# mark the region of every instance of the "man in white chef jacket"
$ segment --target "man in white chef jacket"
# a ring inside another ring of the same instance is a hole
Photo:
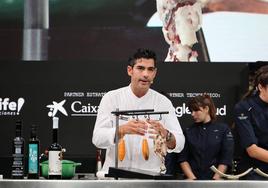
[[[129,64],[127,67],[127,72],[131,79],[131,84],[125,87],[110,91],[104,95],[100,103],[93,133],[92,143],[99,148],[106,149],[106,155],[104,164],[102,170],[96,175],[101,177],[108,173],[109,167],[115,167],[115,137],[116,131],[115,116],[111,112],[117,109],[122,110],[130,110],[153,109],[156,111],[168,111],[170,114],[164,114],[160,120],[159,115],[151,115],[149,120],[141,116],[138,120],[134,118],[125,119],[120,119],[119,124],[119,139],[124,139],[125,143],[125,156],[123,160],[118,163],[118,167],[127,167],[156,172],[160,172],[161,161],[154,151],[154,146],[153,139],[158,133],[165,139],[167,147],[167,152],[180,152],[184,146],[185,139],[178,120],[175,114],[175,110],[170,100],[163,95],[149,88],[150,87],[156,75],[157,70],[156,65],[156,55],[153,51],[146,49],[138,49],[129,60]],[[142,148],[142,141],[145,137],[148,140],[149,156],[148,161],[143,157]]]

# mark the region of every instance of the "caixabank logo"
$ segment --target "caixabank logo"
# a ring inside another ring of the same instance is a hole
[[[25,99],[21,97],[17,99],[11,99],[7,97],[4,98],[0,97],[0,116],[15,116],[19,115],[25,102]]]
[[[49,118],[50,117],[54,117],[57,113],[58,111],[62,113],[63,115],[68,116],[68,115],[64,107],[62,106],[65,104],[66,100],[62,100],[61,102],[57,102],[53,101],[52,104],[47,105],[46,107],[50,109],[48,113]]]
[[[49,108],[48,116],[50,117],[54,117],[58,112],[66,116],[68,116],[67,109],[70,115],[71,116],[96,116],[98,111],[98,105],[92,105],[91,103],[87,102],[83,102],[79,100],[71,101],[66,101],[66,99],[59,102],[53,101],[52,104],[47,105],[46,107]]]
[[[78,100],[71,102],[71,108],[72,114],[70,115],[75,116],[96,116],[98,111],[99,106],[97,105],[95,105],[89,102],[86,103]]]

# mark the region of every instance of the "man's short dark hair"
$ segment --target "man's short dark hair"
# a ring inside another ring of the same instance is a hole
[[[128,61],[129,66],[133,66],[132,67],[136,64],[136,60],[139,59],[143,58],[148,59],[152,59],[154,60],[155,68],[156,66],[157,58],[155,52],[151,50],[147,49],[140,48],[133,54],[134,55],[130,57]]]

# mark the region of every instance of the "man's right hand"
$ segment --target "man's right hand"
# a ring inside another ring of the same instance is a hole
[[[135,120],[133,119],[127,122],[128,123],[123,124],[120,126],[119,127],[119,138],[125,137],[124,136],[124,135],[129,134],[135,134],[144,136],[147,131],[148,127],[148,126],[145,121],[139,120]]]

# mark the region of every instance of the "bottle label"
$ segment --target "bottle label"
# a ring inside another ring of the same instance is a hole
[[[15,141],[14,139],[13,148],[13,153],[12,155],[13,159],[12,166],[12,170],[11,174],[13,178],[23,178],[24,174],[24,143],[23,139],[19,138],[18,137]]]
[[[38,145],[36,144],[29,144],[29,162],[28,160],[29,164],[28,162],[29,167],[27,168],[29,168],[28,171],[29,173],[34,174],[38,173]]]
[[[23,146],[24,142],[22,141],[15,141],[14,144],[14,154],[23,154]]]
[[[61,175],[62,173],[61,155],[61,151],[49,151],[49,169],[48,174],[51,175]]]

